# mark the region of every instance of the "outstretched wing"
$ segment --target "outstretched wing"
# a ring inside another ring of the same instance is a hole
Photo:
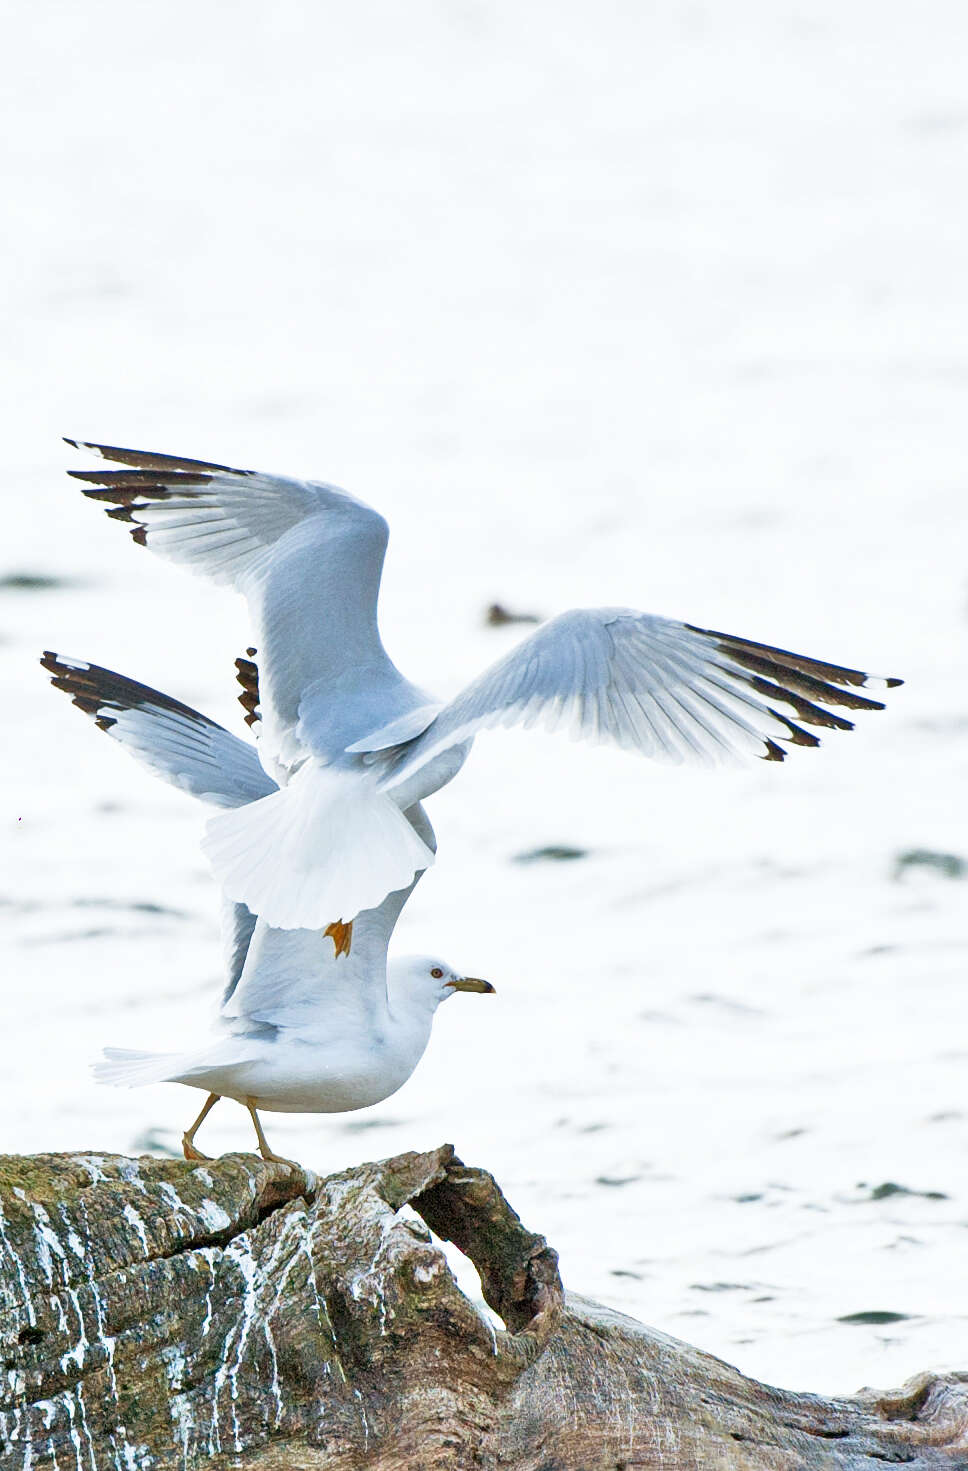
[[[329,513],[348,518],[363,530],[374,526],[386,536],[386,524],[378,513],[335,486],[254,472],[212,463],[67,439],[66,443],[127,468],[116,470],[67,472],[83,484],[85,496],[107,504],[107,515],[128,524],[134,541],[220,581],[239,587],[258,561],[288,533],[310,518]]]
[[[573,738],[609,743],[653,757],[679,763],[690,760],[717,762],[749,754],[776,761],[784,759],[783,743],[816,747],[820,739],[805,726],[850,730],[853,723],[826,706],[863,710],[883,709],[882,703],[857,692],[862,688],[897,686],[899,679],[877,680],[859,671],[676,621],[619,608],[573,610],[553,619],[492,666],[446,706],[422,735],[405,747],[382,781],[390,790],[439,754],[487,727],[517,724],[567,730]]]
[[[73,444],[126,468],[70,472],[91,499],[107,503],[109,516],[130,524],[133,539],[172,560],[236,588],[247,597],[258,649],[264,759],[288,768],[310,752],[330,761],[354,740],[428,702],[428,697],[405,682],[384,652],[377,626],[377,602],[389,530],[383,516],[337,487],[321,482],[296,480],[197,461],[70,440]],[[367,670],[365,687],[359,681],[359,670]]]
[[[142,764],[176,787],[220,807],[242,806],[278,789],[263,769],[254,746],[242,740],[198,712],[156,690],[101,667],[45,652],[40,662],[51,675],[53,685],[71,695],[73,703]],[[223,1005],[239,981],[257,919],[245,905],[224,898],[222,908],[222,931],[226,987],[222,997]]]
[[[386,965],[389,942],[401,912],[423,874],[421,870],[407,887],[389,894],[378,907],[358,913],[353,921],[351,952],[339,956],[332,938],[320,930],[274,928],[258,920],[237,985],[229,984],[223,997],[222,1012],[227,1019],[289,1026],[309,1022],[324,1012],[329,1021],[341,1012],[364,1022],[371,1016],[382,1015],[386,999]],[[432,853],[437,846],[433,829],[422,807],[418,803],[404,814],[421,840]]]
[[[238,807],[277,791],[277,785],[262,768],[255,746],[239,738],[194,709],[158,691],[105,668],[47,651],[39,661],[51,675],[52,684],[72,697],[73,704],[94,719],[95,724],[144,765],[178,788],[217,807]]]

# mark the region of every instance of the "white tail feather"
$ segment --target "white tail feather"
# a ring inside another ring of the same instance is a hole
[[[228,897],[242,903],[273,927],[320,929],[339,919],[350,920],[363,910],[377,906],[390,893],[407,886],[415,874],[431,865],[434,856],[392,799],[378,790],[369,774],[328,767],[314,760],[307,763],[288,785],[272,795],[211,819],[202,845]]]
[[[184,1058],[177,1054],[161,1054],[143,1051],[108,1047],[103,1050],[103,1059],[93,1064],[93,1072],[97,1081],[116,1086],[136,1087],[170,1080],[180,1072]]]

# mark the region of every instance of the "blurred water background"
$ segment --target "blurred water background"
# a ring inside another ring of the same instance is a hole
[[[197,3],[147,7],[92,0],[9,7],[2,121],[5,464],[0,580],[3,1050],[0,1147],[6,1151],[173,1148],[198,1100],[173,1086],[122,1094],[94,1086],[87,1067],[103,1043],[162,1045],[201,1026],[218,987],[217,899],[197,846],[201,811],[142,772],[50,688],[35,660],[44,646],[100,662],[164,689],[241,731],[231,662],[250,640],[241,602],[141,552],[67,482],[61,433],[335,480],[381,508],[392,524],[381,616],[388,650],[410,677],[448,695],[522,634],[484,624],[490,602],[545,616],[577,604],[629,604],[907,679],[885,712],[785,763],[726,773],[677,771],[531,734],[483,736],[461,779],[430,803],[442,850],[397,930],[397,950],[434,950],[499,987],[493,1002],[459,997],[441,1012],[425,1062],[398,1096],[356,1117],[270,1119],[274,1147],[323,1169],[445,1140],[495,1173],[517,1210],[560,1249],[565,1283],[703,1346],[767,1380],[822,1391],[891,1384],[924,1367],[968,1367],[963,1259],[968,1225],[966,1061],[966,494],[966,9],[958,3],[619,3]],[[250,1148],[248,1119],[224,1105],[201,1136],[210,1149]],[[517,861],[554,844],[585,856]]]

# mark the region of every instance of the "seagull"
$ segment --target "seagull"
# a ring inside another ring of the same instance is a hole
[[[408,886],[385,897],[380,905],[355,916],[353,954],[347,954],[340,932],[273,928],[240,903],[225,903],[225,982],[212,1035],[185,1052],[164,1054],[107,1047],[94,1073],[102,1081],[126,1087],[174,1081],[206,1092],[204,1107],[181,1138],[186,1159],[206,1159],[193,1142],[198,1129],[220,1097],[236,1099],[250,1112],[262,1158],[292,1164],[271,1151],[257,1111],[338,1113],[370,1106],[390,1096],[410,1077],[427,1047],[436,1008],[455,993],[493,993],[491,983],[458,972],[444,960],[425,955],[386,960],[390,938],[402,910],[422,875],[418,873]],[[173,785],[210,804],[230,810],[262,799],[275,788],[252,745],[186,705],[110,670],[48,651],[40,659],[56,686],[136,759]],[[404,816],[430,851],[435,845],[433,830],[420,805],[414,805]]]
[[[572,609],[549,620],[445,703],[401,675],[382,647],[376,608],[389,530],[381,514],[334,485],[236,469],[215,463],[67,440],[124,469],[68,472],[116,519],[127,523],[135,542],[244,594],[254,629],[262,720],[258,754],[275,790],[210,818],[203,847],[224,891],[275,928],[319,928],[339,922],[352,937],[353,916],[400,890],[433,861],[433,853],[405,814],[458,775],[477,733],[491,726],[540,725],[665,761],[719,763],[751,755],[782,762],[789,746],[819,746],[813,727],[850,731],[853,723],[838,710],[883,710],[883,703],[859,692],[902,683],[706,628],[621,607]]]

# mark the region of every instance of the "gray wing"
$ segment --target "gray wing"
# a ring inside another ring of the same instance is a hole
[[[235,902],[223,896],[221,918],[224,971],[226,982],[220,1000],[220,1006],[224,1007],[229,1002],[241,977],[251,941],[258,919],[244,904]]]
[[[246,596],[259,655],[263,753],[287,768],[310,752],[330,759],[348,744],[430,702],[428,695],[405,682],[384,651],[377,626],[377,602],[389,530],[383,516],[337,487],[139,451],[67,441],[126,467],[107,471],[71,471],[89,498],[108,503],[108,515],[130,524],[134,540],[170,559],[236,588]],[[359,688],[359,669],[367,670],[366,688]],[[435,711],[428,708],[424,726]]]
[[[40,664],[52,675],[52,684],[72,697],[72,702],[146,767],[176,787],[216,806],[239,807],[278,789],[263,769],[254,746],[240,739],[195,710],[147,686],[99,666],[45,652]],[[222,899],[222,936],[227,984],[221,1001],[229,999],[241,975],[256,919],[244,904]]]
[[[95,724],[141,763],[175,787],[218,807],[237,807],[277,791],[277,785],[264,771],[254,745],[236,736],[192,708],[160,692],[105,668],[47,651],[39,661],[52,677],[52,684],[72,697],[72,703],[94,719]]]
[[[360,1020],[379,1013],[386,999],[386,970],[388,945],[400,914],[422,876],[420,871],[409,886],[388,895],[379,906],[359,913],[354,920],[350,954],[337,956],[332,938],[319,930],[273,928],[261,920],[256,923],[237,984],[229,984],[223,997],[222,1014],[227,1020],[292,1026],[319,1017],[322,1008],[333,1019],[342,1011]],[[437,840],[423,807],[417,804],[405,814],[423,842],[434,852]]]
[[[73,704],[94,719],[96,725],[145,766],[177,788],[218,807],[238,807],[276,791],[278,786],[262,768],[255,745],[239,738],[194,709],[154,689],[102,667],[46,651],[40,661],[52,676],[51,683],[71,696]]]
[[[878,680],[859,671],[687,624],[620,608],[573,610],[549,621],[461,692],[414,742],[404,748],[382,783],[391,789],[442,752],[487,727],[517,724],[567,730],[573,738],[604,742],[664,760],[718,762],[749,754],[775,761],[785,759],[782,743],[817,746],[820,739],[804,726],[849,730],[853,723],[825,706],[864,710],[882,710],[883,704],[858,693],[858,689],[899,685],[899,679]]]
[[[83,484],[86,497],[106,504],[109,517],[128,523],[134,541],[225,584],[240,588],[255,567],[292,530],[315,515],[337,514],[361,526],[374,525],[387,529],[379,514],[337,487],[201,461],[68,439],[70,445],[127,468],[116,470],[67,472]]]

